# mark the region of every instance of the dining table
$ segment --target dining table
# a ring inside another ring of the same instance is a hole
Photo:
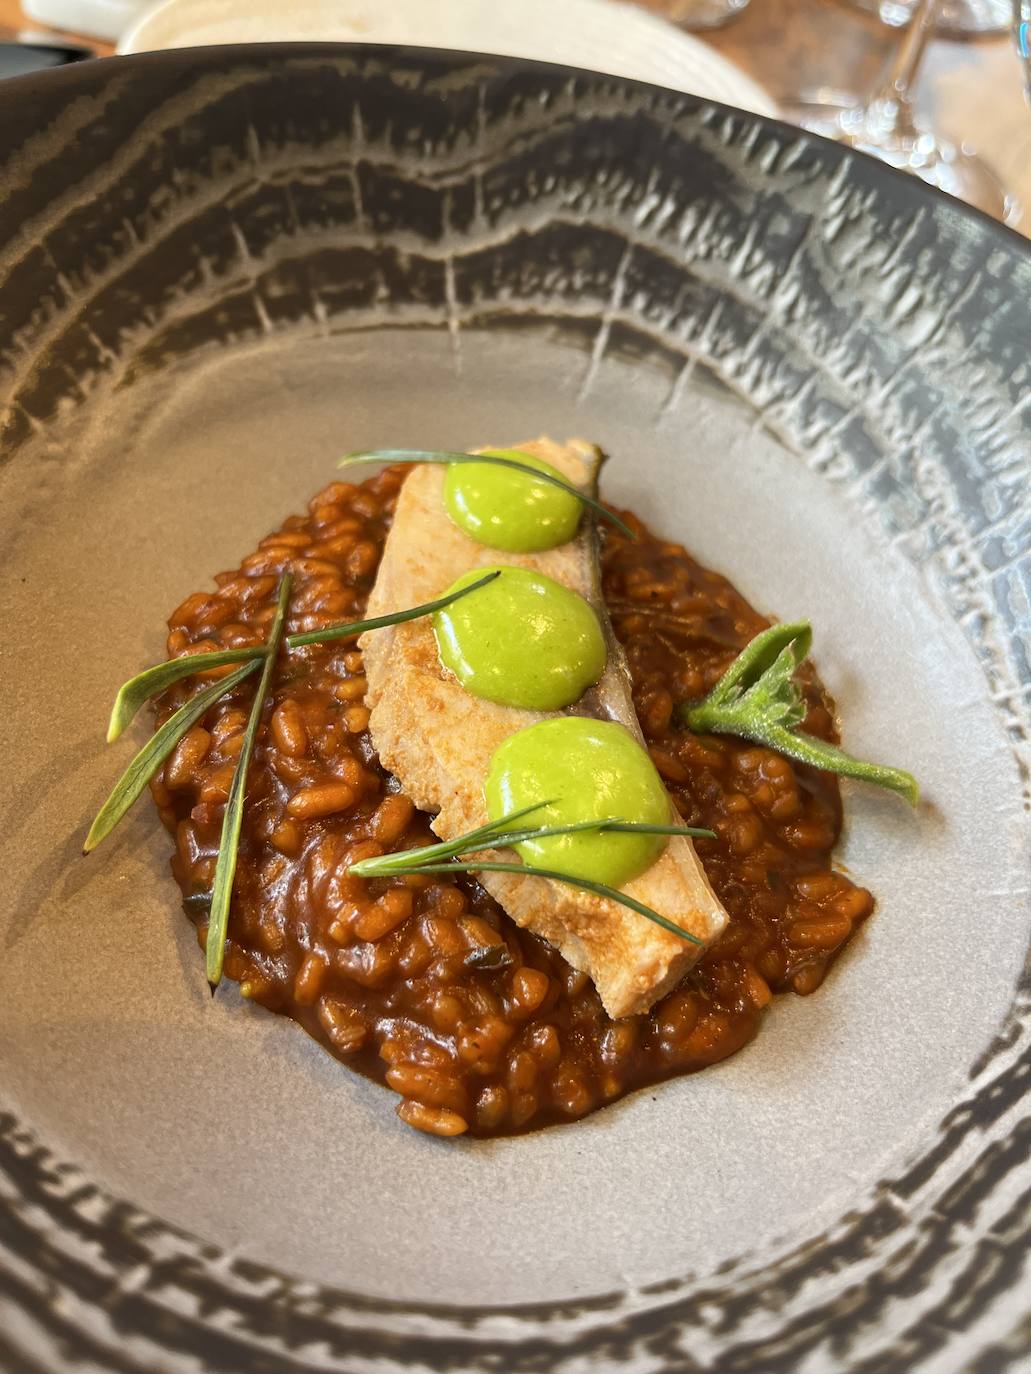
[[[751,0],[745,9],[726,25],[696,35],[762,85],[777,103],[786,106],[800,98],[863,97],[871,93],[899,32],[849,0]],[[970,39],[934,35],[915,86],[916,115],[960,146],[977,150],[1024,209],[1016,229],[1031,237],[1031,108],[1025,99],[1020,66],[1012,34],[1006,33]],[[26,16],[18,0],[0,0],[0,39],[43,30]],[[93,47],[100,57],[113,53],[112,45],[77,34],[63,35]],[[661,14],[665,0],[641,0],[645,8]]]

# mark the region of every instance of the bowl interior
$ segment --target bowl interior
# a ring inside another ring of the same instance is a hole
[[[226,348],[202,365],[162,375],[97,411],[72,464],[48,486],[45,517],[26,515],[40,495],[30,462],[16,475],[4,542],[16,537],[18,577],[4,617],[22,648],[11,683],[21,710],[17,769],[33,794],[8,861],[16,907],[5,931],[0,1027],[6,1088],[23,1114],[115,1191],[225,1248],[349,1289],[453,1304],[535,1302],[654,1283],[675,1272],[706,1271],[796,1226],[819,1230],[907,1154],[939,1119],[1005,1010],[1025,943],[1018,922],[995,918],[972,929],[971,896],[1006,872],[1016,765],[981,688],[975,657],[915,570],[860,520],[846,498],[755,426],[750,409],[700,371],[669,407],[670,379],[641,360],[592,359],[537,332],[470,331],[455,352],[445,331],[306,334]],[[129,748],[103,750],[104,712],[121,677],[162,655],[162,618],[329,480],[337,454],[370,445],[463,447],[528,438],[539,432],[595,437],[612,453],[605,490],[737,581],[758,605],[785,618],[812,617],[818,657],[857,752],[901,760],[919,776],[928,802],[913,816],[900,801],[850,786],[844,863],[879,896],[878,912],[816,997],[779,999],[758,1041],[729,1063],[638,1095],[577,1125],[501,1142],[433,1142],[399,1126],[388,1093],[351,1075],[290,1025],[228,994],[210,1002],[195,941],[166,868],[171,843],[145,805],[105,853],[78,858],[83,828]],[[534,1236],[533,1261],[513,1263],[513,1237]],[[941,721],[963,716],[963,736],[942,749]]]

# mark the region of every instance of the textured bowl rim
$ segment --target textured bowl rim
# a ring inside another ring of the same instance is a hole
[[[1031,239],[978,208],[964,203],[939,188],[855,148],[842,144],[773,116],[755,113],[709,98],[675,90],[658,83],[610,75],[561,63],[482,52],[404,44],[367,44],[340,42],[279,42],[216,44],[113,55],[22,74],[0,83],[0,109],[9,97],[16,103],[21,97],[30,97],[39,83],[93,84],[98,66],[110,72],[112,79],[129,63],[135,66],[195,66],[263,60],[273,57],[364,57],[388,61],[392,55],[428,64],[487,62],[505,64],[515,69],[612,82],[624,88],[649,90],[776,128],[835,150],[843,163],[853,160],[879,169],[879,173],[900,192],[914,197],[917,202],[931,200],[941,208],[973,221],[1031,259]]]

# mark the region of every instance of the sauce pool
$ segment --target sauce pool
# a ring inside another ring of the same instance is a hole
[[[548,481],[536,481],[526,472],[490,463],[449,463],[444,484],[444,505],[452,521],[477,542],[501,551],[526,553],[552,549],[575,537],[584,506],[574,494]],[[567,479],[547,462],[520,450],[488,449],[484,453],[518,462],[566,483]]]
[[[584,821],[613,819],[656,825],[675,823],[668,794],[647,752],[621,724],[573,716],[544,720],[511,736],[494,752],[484,789],[489,816],[494,820],[537,803],[548,803],[515,825],[558,826]],[[513,847],[526,863],[619,888],[650,868],[668,842],[665,836],[595,830],[525,841]]]
[[[608,1018],[592,985],[540,939],[516,927],[471,876],[368,883],[346,876],[349,862],[434,840],[427,821],[379,763],[369,737],[362,655],[353,645],[317,645],[291,656],[277,674],[251,769],[226,953],[226,973],[254,1003],[292,1018],[345,1064],[395,1090],[402,1119],[424,1130],[451,1131],[459,1121],[475,1136],[498,1136],[577,1119],[638,1088],[705,1068],[739,1050],[757,1033],[774,994],[811,994],[873,908],[872,895],[833,868],[832,853],[842,823],[838,780],[732,736],[693,736],[673,720],[675,701],[703,697],[738,653],[767,623],[727,581],[628,517],[640,533],[636,543],[613,531],[603,533],[603,594],[629,663],[636,711],[650,755],[686,824],[712,828],[718,838],[695,842],[707,876],[730,918],[727,929],[680,984],[644,1016]],[[406,469],[393,467],[360,484],[334,483],[272,533],[242,563],[184,601],[169,617],[169,656],[197,647],[239,647],[263,643],[282,571],[294,572],[298,630],[362,616]],[[153,799],[174,840],[172,868],[203,944],[207,924],[195,898],[211,889],[225,802],[254,690],[243,687],[221,700],[183,739],[152,782]],[[804,730],[835,742],[831,703],[808,664],[800,673],[808,705]],[[164,720],[194,689],[184,681],[158,699],[158,720]],[[807,1049],[807,1072],[819,1074],[820,1045]]]

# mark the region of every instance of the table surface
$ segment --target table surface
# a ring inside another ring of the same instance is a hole
[[[835,91],[862,94],[871,88],[898,33],[843,0],[752,0],[744,14],[725,27],[703,35],[706,41],[763,85],[777,101],[787,102],[803,93]],[[931,42],[916,89],[917,113],[953,140],[980,152],[1026,209],[1018,228],[1031,238],[1031,109],[1024,101],[1018,63],[1008,35],[966,42],[938,39]],[[33,27],[24,18],[18,0],[0,0],[0,37]],[[644,0],[650,9],[660,9],[664,0]],[[91,43],[105,54],[111,51],[109,46]]]

